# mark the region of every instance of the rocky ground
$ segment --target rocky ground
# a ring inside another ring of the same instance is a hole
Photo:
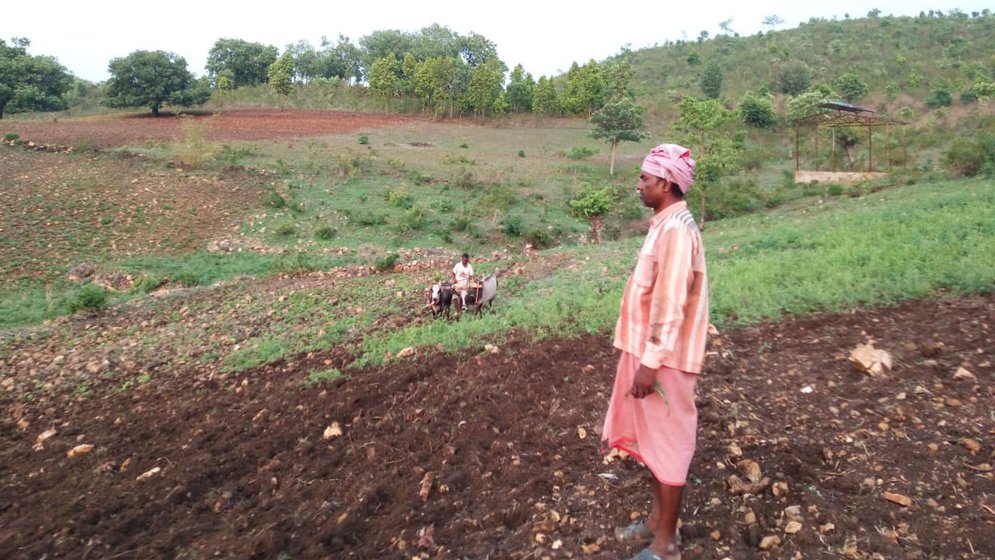
[[[630,459],[606,458],[599,452],[599,431],[616,360],[606,336],[533,342],[519,334],[504,344],[453,355],[422,353],[383,368],[346,369],[350,357],[339,347],[235,374],[165,361],[150,381],[127,386],[102,373],[101,345],[74,346],[84,335],[146,320],[141,310],[129,309],[101,319],[74,319],[51,334],[8,340],[0,356],[3,414],[0,427],[0,556],[6,558],[625,558],[636,551],[613,541],[612,527],[646,515],[649,502],[644,470]],[[995,296],[913,302],[865,313],[822,315],[723,333],[711,340],[709,368],[699,381],[699,446],[686,494],[682,531],[685,558],[986,558],[995,556],[993,373]],[[304,372],[339,367],[344,376],[310,386]],[[869,341],[874,351],[863,366],[853,364],[852,350]],[[90,384],[46,383],[72,374],[91,377]]]

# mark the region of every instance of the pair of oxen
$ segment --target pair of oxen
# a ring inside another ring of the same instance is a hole
[[[455,317],[458,321],[464,309],[463,300],[450,282],[434,284],[429,288],[426,307],[431,309],[433,316],[437,317],[444,316],[449,319],[451,307],[456,307]],[[485,304],[491,307],[497,291],[497,274],[489,274],[478,282],[469,286],[466,296],[466,309],[472,314],[482,317],[482,309]]]

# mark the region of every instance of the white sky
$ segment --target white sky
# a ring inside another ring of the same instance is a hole
[[[318,49],[323,35],[334,41],[341,32],[358,45],[359,38],[376,30],[397,29],[411,33],[436,22],[463,36],[475,31],[496,43],[499,56],[510,68],[520,63],[535,77],[565,72],[574,61],[602,60],[617,53],[626,45],[635,50],[682,38],[695,39],[703,29],[713,36],[720,31],[719,23],[731,19],[732,30],[746,36],[764,28],[761,22],[766,16],[777,15],[786,22],[777,29],[789,29],[812,17],[863,17],[875,7],[884,15],[916,15],[921,11],[959,9],[968,14],[988,8],[984,0],[955,0],[951,5],[928,0],[844,0],[817,3],[777,0],[762,2],[725,1],[657,2],[614,0],[608,2],[499,0],[492,2],[436,0],[362,0],[309,2],[290,0],[274,2],[203,0],[173,0],[165,2],[50,0],[39,2],[13,0],[0,9],[0,38],[25,37],[31,40],[29,54],[54,56],[75,75],[93,81],[105,81],[109,61],[137,50],[165,50],[184,56],[192,73],[203,76],[207,53],[218,38],[236,38],[273,45],[282,50],[286,45],[305,39]]]

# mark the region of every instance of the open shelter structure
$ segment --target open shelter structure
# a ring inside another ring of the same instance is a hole
[[[892,126],[905,125],[909,123],[879,116],[873,110],[837,101],[820,103],[819,107],[830,111],[820,111],[802,118],[795,123],[795,156],[796,162],[795,183],[819,182],[840,183],[852,183],[886,176],[888,173],[876,171],[874,165],[873,129],[884,127],[886,132],[885,149],[890,151],[891,146],[890,135]],[[837,136],[836,131],[841,128],[866,128],[867,140],[867,166],[865,171],[837,171]],[[815,129],[816,170],[803,170],[801,168],[800,145],[800,137],[802,128]],[[833,131],[831,144],[832,156],[832,171],[821,171],[818,164],[819,146],[819,130],[827,128]],[[907,144],[902,130],[902,167],[907,163]],[[890,167],[891,157],[886,157],[886,166]]]

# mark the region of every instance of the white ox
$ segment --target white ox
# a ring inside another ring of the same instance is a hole
[[[497,290],[497,274],[491,274],[484,277],[480,282],[479,286],[470,288],[466,295],[466,306],[472,314],[476,314],[482,318],[482,308],[486,303],[490,309],[493,304]],[[458,302],[460,298],[455,298]]]

